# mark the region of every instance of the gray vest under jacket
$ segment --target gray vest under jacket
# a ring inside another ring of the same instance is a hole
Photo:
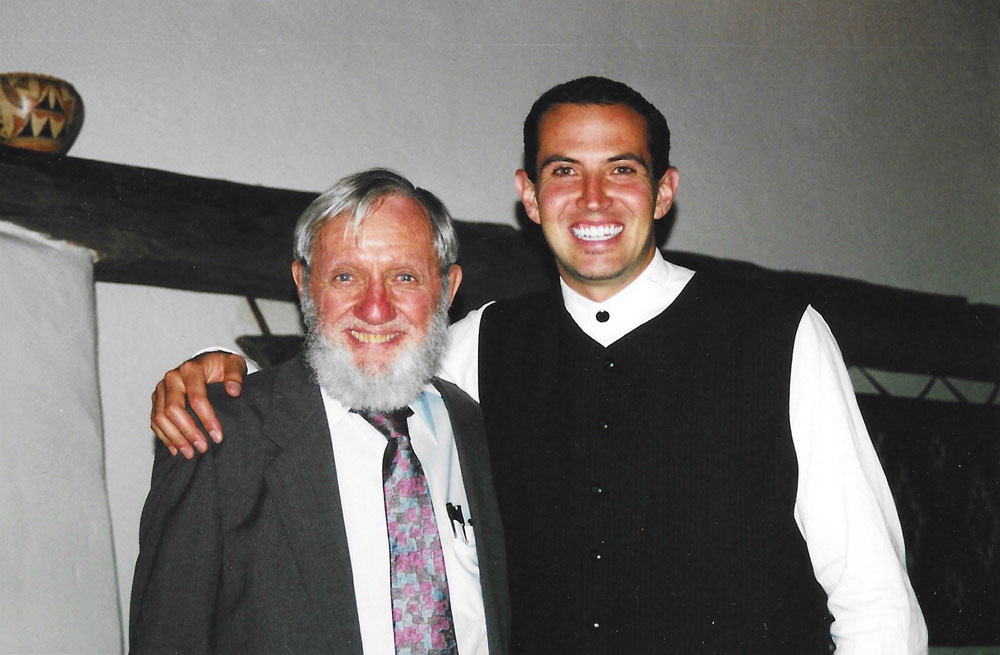
[[[805,544],[792,518],[798,472],[788,419],[789,377],[793,340],[805,303],[714,279],[699,272],[669,309],[605,349],[585,335],[569,317],[556,290],[496,303],[485,311],[480,338],[481,398],[501,515],[506,534],[516,653],[819,654],[831,649],[826,596],[813,575]]]

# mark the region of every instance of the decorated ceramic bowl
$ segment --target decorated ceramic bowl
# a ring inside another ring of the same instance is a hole
[[[68,151],[79,133],[83,121],[84,111],[82,99],[71,84],[61,79],[44,75],[17,72],[0,74],[0,144],[49,153],[62,154]]]

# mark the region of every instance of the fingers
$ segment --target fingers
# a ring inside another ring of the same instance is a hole
[[[247,370],[246,364],[243,358],[237,355],[231,354],[227,355],[223,363],[223,384],[226,391],[230,396],[235,397],[239,396],[241,392],[242,382]]]
[[[168,449],[171,454],[175,456],[178,452],[178,449],[168,437],[164,431],[160,429],[156,422],[157,412],[162,413],[163,398],[162,389],[162,380],[156,387],[151,397],[151,403],[150,426],[159,441],[161,441]]]
[[[221,430],[206,396],[206,388],[203,375],[198,364],[188,360],[178,368],[167,372],[162,380],[156,384],[152,399],[151,427],[159,440],[174,454],[180,452],[185,458],[192,459],[195,450],[204,453],[208,448],[208,443],[204,434],[187,410],[190,395],[191,405],[207,430],[213,430],[221,437]]]
[[[180,452],[184,457],[189,459],[193,457],[194,451],[190,443],[169,417],[165,407],[167,395],[165,381],[161,380],[156,386],[152,396],[151,428],[158,438],[168,449],[173,456]]]
[[[167,418],[181,434],[184,439],[202,453],[207,451],[208,445],[205,435],[187,410],[188,405],[216,444],[222,439],[221,427],[212,407],[207,398],[206,383],[206,370],[198,360],[189,360],[173,371],[168,372],[164,379],[166,393],[164,412]]]
[[[207,396],[206,385],[210,383],[221,382],[229,395],[235,397],[240,395],[247,366],[241,356],[223,352],[209,352],[187,361],[165,374],[164,378],[157,384],[152,396],[151,427],[159,440],[174,454],[180,453],[187,458],[194,457],[194,450],[203,453],[209,449],[206,435],[198,424],[197,420],[216,444],[221,442],[223,437],[221,425]],[[188,406],[197,418],[196,422],[189,412]]]

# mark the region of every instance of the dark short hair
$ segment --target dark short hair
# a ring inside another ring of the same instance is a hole
[[[666,119],[660,111],[635,90],[623,83],[597,76],[589,76],[562,83],[548,90],[536,100],[526,118],[523,125],[524,159],[523,166],[531,182],[537,182],[537,158],[539,146],[539,124],[546,113],[556,105],[564,104],[587,105],[613,105],[620,104],[630,107],[643,117],[646,128],[647,146],[652,158],[652,172],[654,180],[659,180],[669,167],[670,134]]]

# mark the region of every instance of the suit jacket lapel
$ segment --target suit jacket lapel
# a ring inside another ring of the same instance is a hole
[[[270,416],[264,425],[264,436],[282,448],[263,474],[284,526],[295,561],[316,611],[319,622],[325,628],[332,652],[362,654],[361,640],[349,553],[330,435],[319,387],[311,379],[309,371],[301,355],[282,367],[275,382]]]
[[[450,417],[471,517],[475,522],[476,545],[487,628],[487,636],[490,653],[504,654],[508,652],[511,623],[504,534],[500,520],[483,422],[478,404],[456,386],[445,381],[437,380],[433,383],[441,393]]]

